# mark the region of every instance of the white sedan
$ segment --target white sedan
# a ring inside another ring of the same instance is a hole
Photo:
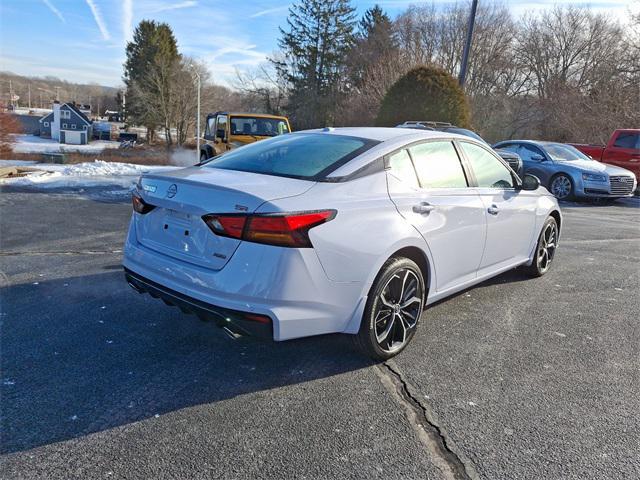
[[[258,335],[278,341],[333,332],[350,333],[366,354],[378,359],[387,359],[402,351],[414,336],[425,306],[515,267],[524,266],[533,277],[548,272],[557,248],[562,219],[556,199],[529,174],[522,181],[489,147],[470,138],[443,132],[388,128],[331,128],[293,133],[258,142],[214,158],[203,164],[171,172],[143,174],[133,195],[134,210],[125,244],[124,264],[127,281],[137,292],[146,292],[203,319],[213,319],[229,333]]]

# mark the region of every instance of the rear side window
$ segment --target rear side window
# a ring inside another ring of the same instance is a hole
[[[461,163],[453,144],[450,142],[442,141],[444,142],[430,142],[417,145],[409,148],[410,153],[414,163],[420,184],[424,188],[462,188],[467,187],[467,183]]]
[[[493,155],[480,146],[465,142],[459,142],[474,172],[479,187],[486,188],[513,188],[513,179],[509,170],[504,164]]]
[[[354,137],[331,134],[298,133],[278,136],[250,144],[216,157],[204,166],[210,168],[217,168],[242,171],[294,178],[318,180],[380,142]]]
[[[614,143],[614,147],[633,149],[640,149],[640,134],[634,133],[626,133],[622,132],[624,133],[620,133]]]
[[[392,175],[414,188],[419,188],[417,176],[410,157],[407,151],[403,149],[388,156],[388,164]]]

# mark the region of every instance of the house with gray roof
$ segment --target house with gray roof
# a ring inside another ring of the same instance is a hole
[[[53,105],[53,111],[43,117],[39,120],[41,137],[51,138],[65,144],[86,144],[90,142],[93,132],[93,125],[91,120],[82,112],[78,106],[73,103],[67,103],[61,104],[56,101]]]

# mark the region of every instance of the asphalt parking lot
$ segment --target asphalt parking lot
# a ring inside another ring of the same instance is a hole
[[[130,213],[128,202],[103,199],[97,191],[81,194],[4,191],[0,194],[1,276],[1,479],[125,478],[375,478],[430,479],[449,478],[564,479],[640,478],[640,198],[608,204],[565,204],[561,245],[550,273],[531,281],[515,270],[428,308],[413,342],[402,355],[385,364],[375,364],[357,354],[344,336],[334,335],[273,344],[246,338],[233,341],[215,327],[132,291],[124,281],[120,265],[122,244]]]

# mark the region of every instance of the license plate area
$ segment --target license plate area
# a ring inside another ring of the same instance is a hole
[[[212,232],[199,215],[166,208],[158,207],[147,214],[138,217],[137,230],[138,241],[145,246],[166,255],[191,263],[205,267],[216,269],[222,268],[233,254],[240,242],[238,240],[216,235]]]

